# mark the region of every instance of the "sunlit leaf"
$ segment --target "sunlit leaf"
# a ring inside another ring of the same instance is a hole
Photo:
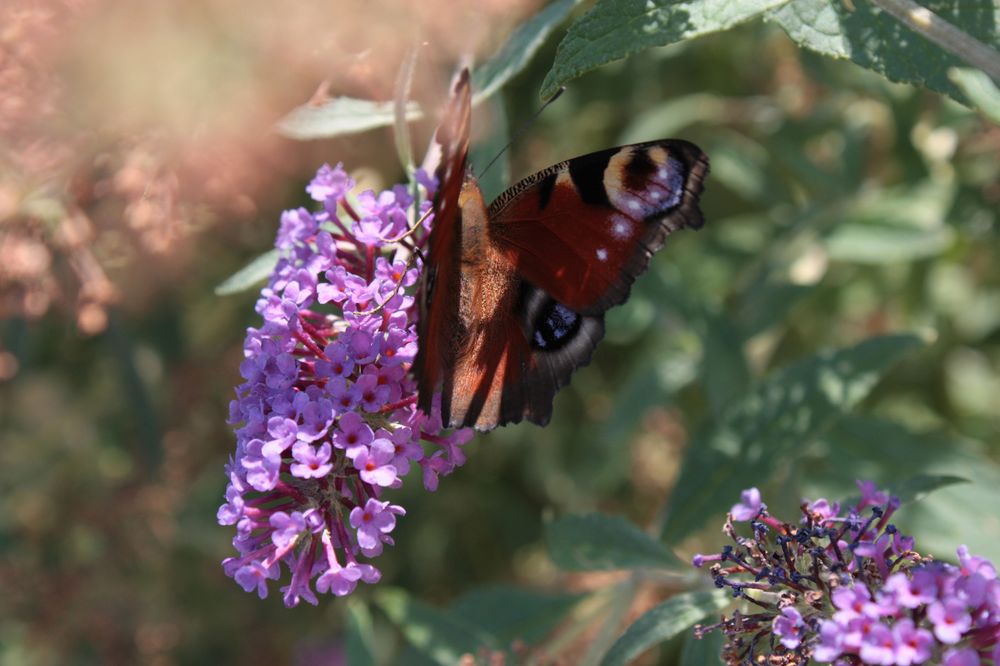
[[[647,649],[673,637],[709,615],[726,607],[731,601],[730,595],[723,591],[693,592],[676,596],[648,611],[638,618],[612,646],[601,662],[601,666],[622,666],[630,663]]]
[[[949,79],[960,88],[970,102],[988,118],[994,122],[1000,124],[1000,90],[988,75],[979,70],[970,68],[953,68],[948,71]]]
[[[934,256],[946,250],[953,241],[954,233],[950,228],[924,229],[877,223],[859,224],[845,223],[834,230],[826,240],[826,245],[830,258],[840,260],[864,263],[881,263],[895,261],[906,261]]]
[[[215,295],[230,295],[257,287],[266,280],[273,270],[278,261],[279,254],[277,249],[272,249],[256,258],[244,267],[225,280],[215,288]]]
[[[411,172],[414,165],[412,151],[412,146],[407,115],[407,105],[410,99],[413,79],[416,67],[418,50],[415,46],[407,50],[399,69],[394,90],[393,108],[394,116],[394,128],[393,135],[401,165],[407,173]]]
[[[764,484],[784,457],[791,454],[827,429],[868,395],[884,371],[903,355],[922,345],[922,339],[914,335],[890,335],[866,340],[852,347],[817,354],[776,372],[730,407],[723,416],[699,429],[690,442],[680,475],[669,501],[663,529],[664,538],[671,544],[702,527],[709,516],[721,518],[743,488]]]
[[[782,27],[797,44],[834,58],[850,59],[857,64],[880,73],[891,81],[913,84],[943,93],[963,103],[968,103],[965,97],[948,77],[949,68],[964,65],[960,60],[902,24],[897,19],[868,2],[847,3],[842,0],[794,0],[783,7],[770,11],[767,17]],[[994,47],[1000,46],[1000,33],[996,29],[1000,15],[1000,4],[995,0],[972,2],[956,2],[952,0],[922,0],[921,4],[954,25]]]
[[[337,97],[319,104],[308,103],[295,108],[279,121],[277,127],[280,133],[290,138],[304,140],[353,134],[393,124],[395,117],[393,101],[382,102],[346,97]],[[405,116],[408,121],[416,120],[422,117],[423,113],[415,102],[411,102],[406,105]]]
[[[955,195],[953,187],[946,183],[926,182],[914,186],[885,191],[859,199],[843,214],[843,221],[833,226],[823,240],[828,253],[832,259],[865,263],[881,263],[893,261],[908,261],[937,255],[947,249],[954,240],[954,229],[946,224],[945,218]]]
[[[612,570],[642,568],[673,568],[684,565],[666,546],[623,518],[603,514],[566,515],[546,525],[546,538],[550,556],[555,564],[563,570],[579,571]]]
[[[551,97],[559,87],[582,74],[599,66],[652,47],[663,46],[728,28],[751,19],[765,11],[785,4],[789,0],[748,0],[741,2],[726,0],[603,0],[570,26],[566,36],[559,45],[553,66],[542,83],[541,96],[544,100]]]

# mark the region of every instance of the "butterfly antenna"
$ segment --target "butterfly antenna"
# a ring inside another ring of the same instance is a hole
[[[523,136],[546,108],[560,97],[565,90],[565,86],[561,86],[554,95],[543,104],[534,114],[531,119],[524,124],[507,143],[487,165],[478,176],[483,176],[510,147]]]
[[[386,240],[385,243],[397,243],[409,237],[417,231],[433,211],[433,207],[426,210],[413,225],[409,227],[407,231],[401,235],[395,238]]]

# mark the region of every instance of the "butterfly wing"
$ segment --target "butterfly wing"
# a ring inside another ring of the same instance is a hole
[[[489,234],[491,243],[505,253],[523,279],[575,313],[598,314],[626,300],[632,281],[647,268],[651,255],[663,246],[668,235],[681,228],[700,228],[704,222],[697,204],[709,166],[706,155],[692,143],[679,140],[662,140],[609,149],[562,162],[521,181],[499,197],[489,208]]]
[[[463,274],[460,318],[462,334],[443,389],[442,414],[455,425],[468,425],[483,430],[526,418],[542,425],[550,419],[554,394],[567,382],[575,369],[588,363],[604,332],[604,311],[626,300],[631,285],[672,232],[685,227],[699,228],[703,218],[697,204],[709,163],[697,146],[683,141],[665,140],[607,150],[557,164],[513,186],[486,210],[474,180],[467,178],[462,191]]]
[[[457,81],[436,138],[442,152],[434,222],[421,291],[420,347],[415,363],[421,409],[430,414],[434,394],[440,387],[442,422],[450,427],[473,426],[481,431],[526,418],[542,425],[550,419],[553,397],[577,367],[587,364],[604,331],[604,311],[626,300],[631,285],[672,231],[703,225],[697,203],[708,168],[707,157],[694,145],[680,140],[664,140],[610,149],[559,163],[516,184],[486,209],[477,181],[465,172],[471,109],[468,73],[464,71]]]
[[[433,205],[434,217],[418,299],[421,310],[418,329],[419,349],[413,365],[418,384],[418,406],[427,414],[431,413],[433,396],[438,385],[447,379],[455,362],[455,351],[460,345],[461,326],[459,321],[461,224],[459,198],[465,177],[471,115],[471,87],[468,69],[463,69],[454,82],[451,95],[433,142],[441,149],[440,161],[435,172],[438,188]],[[446,426],[449,421],[446,410],[444,419]]]

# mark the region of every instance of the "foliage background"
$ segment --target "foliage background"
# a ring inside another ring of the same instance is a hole
[[[966,479],[905,508],[900,519],[922,550],[947,558],[958,544],[1000,560],[1000,127],[943,95],[887,81],[876,73],[800,49],[777,25],[759,20],[672,46],[650,49],[585,74],[520,137],[507,155],[515,179],[567,157],[616,144],[667,136],[692,139],[710,155],[713,169],[702,203],[706,229],[672,237],[626,305],[614,311],[596,359],[559,395],[550,427],[509,427],[473,440],[469,463],[432,494],[407,487],[398,497],[408,510],[376,591],[286,611],[276,595],[261,603],[221,574],[232,531],[214,524],[233,438],[224,422],[246,327],[255,323],[252,291],[218,298],[212,288],[271,245],[280,209],[308,204],[303,188],[319,163],[341,161],[373,188],[403,179],[390,128],[319,141],[293,141],[273,131],[274,123],[315,91],[391,100],[396,70],[415,34],[423,38],[412,95],[428,109],[438,108],[457,54],[472,47],[484,59],[534,10],[527,3],[439,4],[367,3],[365,9],[305,3],[293,14],[266,4],[53,2],[4,7],[0,165],[0,498],[0,664],[261,663],[338,664],[362,659],[446,662],[465,650],[475,623],[501,649],[517,636],[531,645],[527,659],[597,659],[630,620],[676,591],[706,586],[680,564],[632,577],[572,562],[564,515],[601,511],[650,529],[666,524],[668,542],[681,558],[718,547],[722,517],[741,487],[761,485],[772,507],[793,511],[800,496],[849,497],[856,477],[896,486],[916,477],[955,475]],[[503,128],[528,125],[564,26],[509,85],[477,111],[475,122],[486,144]],[[645,663],[706,663],[679,637],[642,657]],[[872,337],[907,332],[841,358],[862,377],[853,385],[844,366],[814,355],[823,348],[850,348]],[[805,388],[829,386],[829,369],[853,396],[824,403]],[[776,406],[759,401],[755,386],[785,389]],[[413,127],[418,155],[434,125],[426,119]],[[802,373],[764,379],[799,359],[808,359]],[[818,425],[780,424],[789,413]],[[485,149],[472,158],[480,169],[495,150]]]

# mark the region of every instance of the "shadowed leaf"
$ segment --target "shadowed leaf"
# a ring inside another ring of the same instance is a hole
[[[653,646],[675,636],[710,614],[727,606],[731,600],[729,594],[723,591],[689,593],[676,596],[648,611],[638,618],[612,646],[601,662],[601,666],[622,666],[630,663],[643,652]]]
[[[563,570],[574,571],[587,571],[644,568],[674,568],[684,565],[665,545],[657,541],[637,527],[622,518],[601,514],[566,515],[546,525],[546,538],[550,555],[555,564]]]
[[[852,347],[818,354],[774,373],[735,403],[720,418],[703,426],[692,438],[677,483],[669,501],[663,529],[664,538],[670,543],[678,541],[704,525],[705,516],[722,515],[744,488],[765,483],[784,456],[821,434],[868,395],[881,376],[898,358],[921,345],[921,339],[914,335],[903,334],[871,338]]]
[[[424,656],[438,663],[451,665],[457,663],[465,653],[475,654],[482,646],[493,650],[496,646],[493,638],[472,624],[453,614],[433,607],[413,599],[399,588],[383,588],[376,593],[375,601],[388,618],[398,627],[411,646]]]

